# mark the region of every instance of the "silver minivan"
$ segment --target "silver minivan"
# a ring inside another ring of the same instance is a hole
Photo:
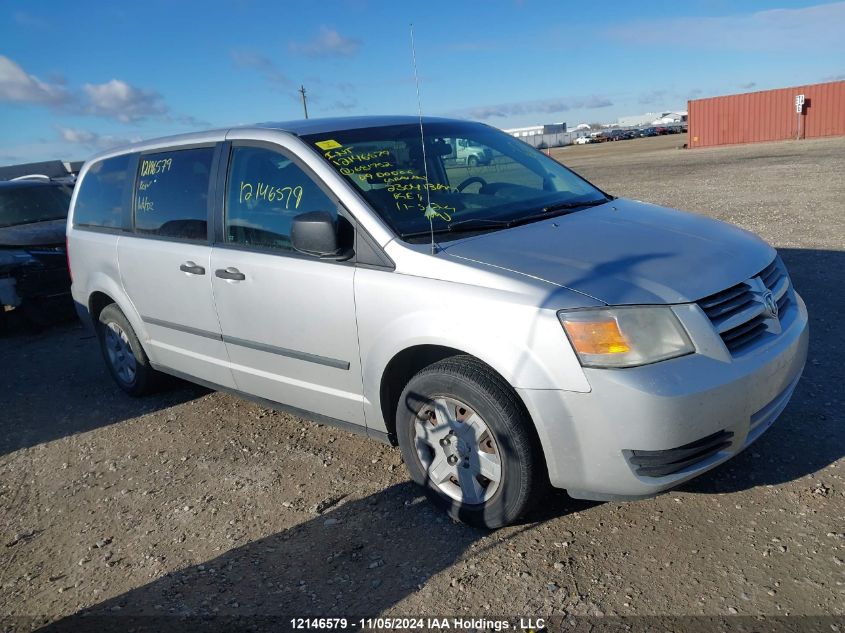
[[[120,388],[137,397],[152,391],[166,373],[399,445],[410,475],[454,518],[492,528],[517,520],[550,484],[579,499],[639,499],[677,486],[734,456],[763,434],[787,405],[801,374],[808,348],[807,311],[775,250],[747,231],[710,219],[609,195],[527,144],[484,124],[437,118],[363,117],[262,124],[149,141],[96,155],[82,169],[68,221],[69,258],[77,310],[95,328],[109,369]],[[460,147],[481,147],[489,161],[456,161]]]

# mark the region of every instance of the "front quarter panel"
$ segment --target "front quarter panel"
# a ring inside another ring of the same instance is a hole
[[[382,375],[390,360],[401,351],[417,345],[437,345],[454,348],[477,357],[488,364],[515,388],[558,389],[587,392],[590,388],[576,355],[570,346],[556,315],[557,310],[566,306],[566,290],[551,286],[541,295],[526,286],[525,291],[496,289],[445,280],[361,268],[356,271],[355,286],[356,306],[364,385],[365,405],[368,428],[384,431],[388,428],[382,415],[379,398]],[[460,265],[454,265],[454,278],[461,278]]]

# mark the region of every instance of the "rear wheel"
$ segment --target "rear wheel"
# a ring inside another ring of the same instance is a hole
[[[530,421],[515,393],[494,371],[473,357],[457,356],[433,364],[413,377],[402,394],[397,412],[397,433],[404,460],[413,480],[426,488],[429,498],[456,519],[478,527],[496,528],[513,522],[526,512],[539,494],[545,477],[541,453],[530,427]]]
[[[478,164],[478,159],[475,155],[468,157],[467,161],[467,165],[470,167],[476,167]]]
[[[115,303],[107,306],[101,311],[97,325],[97,331],[104,359],[113,378],[120,388],[132,396],[141,396],[154,392],[160,385],[162,374],[153,369],[134,331],[123,313]]]

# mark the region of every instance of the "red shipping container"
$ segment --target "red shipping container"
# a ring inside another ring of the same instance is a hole
[[[831,82],[688,101],[689,148],[795,139],[798,137],[800,119],[800,138],[810,138],[845,135],[845,81]],[[795,97],[804,94],[805,102],[800,115],[796,111]]]

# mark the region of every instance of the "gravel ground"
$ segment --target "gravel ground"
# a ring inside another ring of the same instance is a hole
[[[54,620],[75,629],[74,614],[105,614],[112,618],[130,615],[526,615],[845,615],[845,428],[843,424],[843,337],[835,332],[835,319],[843,314],[845,138],[680,152],[684,137],[674,136],[560,149],[552,154],[609,192],[710,215],[755,231],[779,248],[812,315],[810,361],[792,401],[776,425],[746,453],[678,490],[644,502],[591,504],[554,493],[524,524],[490,533],[455,524],[431,508],[405,477],[398,449],[181,383],[157,397],[135,400],[124,396],[109,380],[93,339],[72,323],[36,335],[19,332],[0,336],[0,628],[27,629]]]

